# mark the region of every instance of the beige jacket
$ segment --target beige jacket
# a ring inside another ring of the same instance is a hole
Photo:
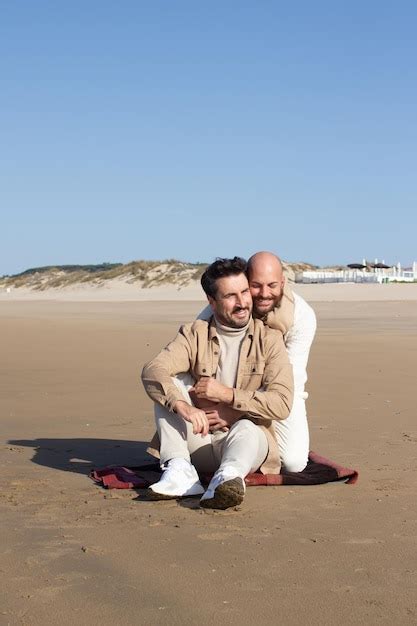
[[[293,376],[281,332],[266,327],[261,320],[251,320],[240,350],[236,385],[232,407],[239,410],[247,412],[247,417],[266,431],[269,444],[269,454],[261,469],[262,473],[280,473],[280,462],[273,420],[287,418],[292,407],[293,395]],[[200,320],[182,326],[176,337],[150,362],[143,368],[142,379],[146,391],[151,399],[172,411],[176,401],[185,399],[170,378],[178,374],[188,372],[197,380],[203,376],[215,376],[218,365],[220,348],[214,318],[208,321]]]

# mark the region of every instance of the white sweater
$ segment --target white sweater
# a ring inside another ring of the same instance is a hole
[[[216,327],[219,340],[220,352],[218,366],[216,373],[216,379],[224,385],[230,388],[235,388],[237,375],[240,350],[241,345],[246,333],[249,323],[245,327],[236,329],[221,325],[216,319]]]

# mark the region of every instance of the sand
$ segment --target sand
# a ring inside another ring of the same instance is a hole
[[[102,301],[50,298],[44,300],[8,298],[2,293],[0,302],[1,478],[0,503],[2,524],[0,570],[2,574],[0,624],[188,625],[203,624],[417,624],[417,501],[417,441],[415,379],[417,349],[415,285],[389,285],[391,296],[383,301],[370,286],[353,294],[348,286],[335,285],[340,299],[317,295],[314,306],[320,323],[309,366],[311,449],[361,471],[357,485],[331,484],[322,486],[250,488],[239,510],[220,512],[200,510],[195,501],[148,503],[130,491],[104,491],[86,477],[91,467],[112,463],[137,464],[146,458],[145,443],[152,433],[152,407],[139,382],[140,367],[168,341],[182,321],[191,320],[201,307],[201,301]]]

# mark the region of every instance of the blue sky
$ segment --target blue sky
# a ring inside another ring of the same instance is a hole
[[[407,264],[416,259],[417,194],[416,157],[417,135],[417,47],[415,33],[417,6],[414,2],[358,1],[216,1],[209,3],[190,1],[28,1],[0,2],[0,204],[1,218],[0,275],[40,265],[173,258],[192,261],[211,261],[217,256],[248,255],[261,248],[274,251],[289,261],[303,260],[321,265],[357,261],[365,257]]]

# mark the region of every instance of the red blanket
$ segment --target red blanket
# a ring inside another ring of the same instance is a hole
[[[279,475],[273,474],[266,475],[259,473],[250,474],[245,478],[246,486],[273,485],[313,485],[342,480],[348,484],[355,484],[358,479],[358,472],[335,463],[311,451],[309,455],[309,461],[305,469],[299,473],[282,471]],[[158,463],[154,463],[135,467],[110,466],[94,470],[89,474],[93,481],[109,489],[136,489],[145,488],[159,480],[161,472]],[[206,482],[210,481],[210,476],[201,476],[202,480]]]

